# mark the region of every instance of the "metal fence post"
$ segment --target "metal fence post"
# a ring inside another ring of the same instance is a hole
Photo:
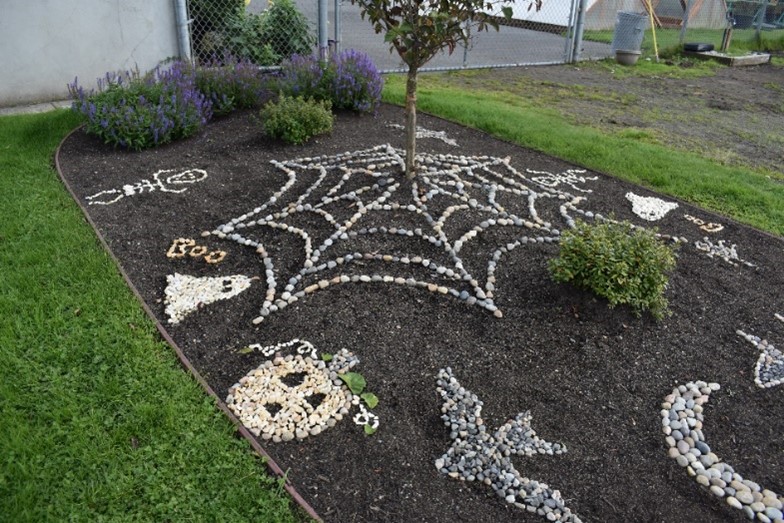
[[[576,7],[580,0],[570,0],[570,9],[567,21],[564,55],[564,63],[573,63],[574,40],[575,32],[575,13]]]
[[[180,58],[191,61],[192,57],[191,41],[190,34],[190,21],[188,18],[188,11],[186,3],[186,0],[174,0],[176,25],[177,29],[178,42],[180,54]]]
[[[682,25],[680,33],[679,42],[681,44],[683,44],[686,37],[690,14],[693,4],[693,0],[689,0],[685,9],[682,20]]]
[[[464,31],[468,36],[468,38],[464,44],[463,54],[463,58],[462,67],[465,68],[467,67],[468,59],[470,36],[470,28],[471,30],[470,22],[466,21],[464,24]]]
[[[336,55],[340,54],[341,30],[341,12],[342,0],[335,0],[334,7],[334,50]]]
[[[318,35],[319,57],[321,61],[328,61],[329,47],[328,49],[329,42],[327,26],[328,14],[327,0],[318,0]]]
[[[579,0],[579,5],[577,13],[572,61],[576,63],[579,59],[583,41],[584,25],[585,17],[587,6],[587,0]]]

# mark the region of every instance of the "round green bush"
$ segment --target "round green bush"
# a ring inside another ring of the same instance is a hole
[[[628,304],[639,317],[644,310],[649,310],[654,317],[659,320],[670,314],[664,294],[669,278],[667,273],[675,267],[676,262],[674,250],[660,241],[656,236],[656,231],[634,227],[628,222],[605,222],[593,225],[578,221],[576,227],[563,233],[561,239],[559,256],[549,262],[549,268],[552,278],[558,282],[570,282],[579,287],[587,289],[608,300],[611,308],[619,304]]]
[[[327,101],[317,101],[310,98],[306,99],[297,97],[293,98],[281,95],[278,101],[270,103],[261,109],[260,115],[263,128],[266,134],[272,138],[279,139],[292,144],[302,144],[317,135],[332,132],[334,118],[331,111],[331,103]]]

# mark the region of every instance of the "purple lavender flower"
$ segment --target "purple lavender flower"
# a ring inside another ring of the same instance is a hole
[[[334,74],[332,84],[332,88],[334,95],[333,104],[335,108],[349,109],[361,112],[375,111],[381,100],[381,92],[383,88],[383,79],[374,64],[366,54],[350,49],[339,54],[334,61]]]
[[[177,61],[168,69],[157,68],[143,76],[137,71],[127,71],[123,73],[108,73],[98,80],[98,89],[86,92],[78,84],[78,79],[67,86],[74,101],[73,110],[82,113],[87,121],[86,132],[98,135],[106,142],[123,147],[138,149],[155,145],[193,134],[206,123],[212,114],[212,104],[196,87],[195,76],[189,65]]]

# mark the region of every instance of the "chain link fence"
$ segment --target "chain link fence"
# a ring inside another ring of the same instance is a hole
[[[601,42],[585,42],[581,45],[575,45],[577,10],[580,0],[544,0],[539,10],[531,0],[518,0],[512,4],[512,18],[507,20],[497,12],[490,12],[500,25],[498,31],[492,29],[473,35],[469,47],[459,47],[451,54],[443,52],[432,59],[422,70],[452,69],[552,64],[570,62],[577,58],[584,59],[603,58],[610,55],[609,46]],[[382,34],[376,35],[368,22],[361,19],[359,7],[346,1],[337,7],[340,13],[341,26],[337,40],[341,48],[356,48],[370,55],[380,69],[386,72],[405,71],[406,67],[395,53],[391,54]],[[331,14],[337,8],[331,5]]]
[[[193,60],[201,64],[220,62],[229,56],[250,60],[261,66],[276,66],[292,54],[318,54],[318,0],[188,0]],[[475,68],[564,63],[582,59],[604,58],[612,54],[607,42],[581,40],[576,30],[580,4],[587,5],[593,0],[544,0],[539,10],[531,0],[516,0],[511,6],[514,13],[509,21],[498,15],[500,29],[475,34],[469,47],[458,48],[451,54],[444,52],[435,57],[424,70]],[[359,7],[346,0],[327,0],[326,39],[332,52],[350,48],[366,52],[382,72],[405,71],[406,67],[396,53],[392,53],[382,34],[376,34],[368,21],[361,18]]]
[[[195,61],[200,64],[220,63],[229,57],[251,61],[261,66],[276,66],[293,54],[311,54],[316,48],[316,30],[313,18],[306,15],[295,0],[277,0],[269,5],[243,0],[189,0],[192,55]],[[316,3],[300,1],[303,6]]]

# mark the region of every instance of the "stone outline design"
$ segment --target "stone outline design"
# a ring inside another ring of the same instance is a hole
[[[164,291],[165,312],[169,318],[168,323],[175,325],[191,313],[206,305],[219,301],[230,299],[248,289],[255,278],[248,277],[243,275],[237,275],[214,277],[195,277],[178,273],[167,275],[167,285]]]
[[[770,388],[784,383],[784,353],[774,347],[774,345],[756,336],[748,334],[741,330],[737,330],[736,333],[748,341],[758,349],[762,351],[754,367],[755,384],[761,388]],[[778,314],[774,314],[775,318],[784,322],[784,316]]]
[[[85,198],[89,205],[111,205],[126,197],[158,191],[170,193],[182,193],[187,191],[188,187],[177,187],[183,185],[188,185],[200,182],[208,177],[207,170],[192,168],[175,174],[161,178],[164,174],[175,172],[177,169],[167,169],[158,171],[149,179],[143,179],[135,183],[123,185],[121,189],[110,189],[101,191]]]
[[[578,184],[583,184],[589,181],[595,181],[599,179],[598,175],[593,177],[580,176],[588,171],[581,169],[569,169],[561,173],[552,173],[545,171],[539,171],[530,169],[526,169],[526,173],[528,173],[533,181],[545,187],[555,188],[561,185],[568,185],[573,190],[584,193],[592,193],[592,189],[584,189],[579,187]]]
[[[376,430],[379,425],[379,417],[368,411],[360,401],[360,396],[352,394],[349,388],[337,375],[347,373],[359,363],[359,359],[347,349],[340,349],[328,363],[318,358],[316,348],[306,340],[295,339],[288,342],[267,346],[256,344],[248,346],[269,357],[287,349],[296,349],[296,354],[279,355],[249,372],[228,390],[227,405],[248,430],[257,437],[277,443],[317,436],[347,416],[352,406],[358,406],[360,412],[353,417],[353,422],[358,425],[367,425]],[[290,374],[304,374],[303,382],[295,385],[288,385],[282,380]],[[320,395],[324,397],[314,406],[309,399]],[[269,405],[277,405],[280,409],[272,413]]]
[[[545,517],[550,521],[579,523],[581,519],[565,505],[559,491],[551,489],[547,484],[526,478],[515,467],[509,456],[559,455],[566,452],[566,447],[560,444],[547,442],[539,438],[531,427],[531,412],[520,413],[501,426],[493,435],[489,434],[481,414],[483,403],[476,394],[464,388],[454,376],[450,367],[440,369],[437,379],[437,390],[443,402],[441,418],[450,431],[450,439],[454,441],[445,454],[435,461],[436,468],[440,473],[462,481],[477,481],[489,486],[508,503],[516,507]]]
[[[632,203],[632,211],[640,218],[647,221],[657,221],[663,218],[672,210],[676,209],[679,205],[674,202],[668,202],[655,197],[646,197],[637,195],[631,192],[627,192],[624,197]]]
[[[772,491],[763,488],[753,481],[745,479],[728,464],[722,462],[707,444],[702,430],[704,421],[703,406],[708,400],[711,393],[720,390],[720,384],[695,381],[674,388],[671,394],[664,398],[661,411],[663,431],[668,448],[668,455],[678,462],[696,482],[716,496],[724,499],[729,506],[743,511],[749,518],[769,522],[782,520],[782,508],[784,497]]]
[[[724,244],[725,240],[718,240],[717,245],[710,241],[708,237],[704,237],[702,241],[695,241],[694,244],[696,249],[703,252],[710,258],[719,258],[733,266],[743,265],[754,268],[756,265],[740,258],[737,252],[736,243],[728,247]]]
[[[577,207],[585,198],[530,180],[511,166],[509,158],[422,154],[418,156],[420,173],[412,182],[410,200],[399,203],[392,198],[401,185],[404,152],[386,144],[364,150],[333,155],[271,163],[287,175],[287,182],[263,204],[207,233],[256,249],[265,268],[267,291],[258,317],[253,320],[256,325],[270,314],[280,310],[314,292],[345,283],[389,283],[419,288],[442,295],[451,295],[469,305],[477,305],[499,317],[504,316],[493,301],[496,267],[505,254],[525,244],[558,242],[561,231],[537,215],[536,204],[546,200],[553,200],[566,226],[574,227],[575,221],[570,213],[577,213],[586,218],[604,219],[601,215]],[[327,258],[344,242],[362,235],[381,235],[385,234],[421,239],[443,250],[449,259],[444,264],[421,256],[387,253],[342,252]],[[300,271],[289,278],[281,293],[273,261],[261,241],[251,236],[255,227],[267,227],[299,237],[304,245],[304,262]],[[483,284],[466,269],[460,256],[461,248],[495,227],[518,227],[522,233],[516,239],[495,248],[487,265],[486,280]],[[436,281],[374,273],[320,277],[320,273],[342,266],[363,264],[368,261],[420,266]],[[430,230],[389,227],[363,227],[361,222],[372,216],[389,212],[410,213],[425,221]],[[306,230],[286,223],[287,218],[304,212],[327,222],[334,232],[319,241]],[[450,217],[459,212],[482,213],[484,219],[460,237],[449,238],[444,230]],[[521,197],[527,205],[528,216],[519,216],[506,210],[496,200],[501,193]],[[302,171],[313,176],[313,181],[302,194],[284,199]],[[356,211],[346,220],[338,220],[328,210],[333,203],[352,207]],[[440,214],[432,215],[427,205],[434,199],[442,199],[451,204]],[[354,177],[368,178],[368,185],[352,190],[343,188]],[[308,202],[311,193],[320,187],[329,191],[317,201]]]
[[[218,250],[210,251],[208,247],[197,244],[195,240],[191,238],[176,238],[172,243],[165,256],[170,259],[181,259],[188,255],[192,258],[197,258],[201,257],[208,264],[214,265],[219,263],[224,260],[227,255],[226,251]]]
[[[444,131],[436,131],[417,126],[416,131],[416,139],[429,138],[437,139],[447,144],[455,147],[459,147],[458,143],[453,139],[448,137],[447,133]],[[399,124],[391,123],[386,126],[393,129],[405,130],[405,126]]]
[[[701,219],[688,214],[684,214],[684,218],[688,221],[698,226],[702,230],[709,233],[714,233],[722,231],[725,227],[721,224],[712,222],[706,222]]]

